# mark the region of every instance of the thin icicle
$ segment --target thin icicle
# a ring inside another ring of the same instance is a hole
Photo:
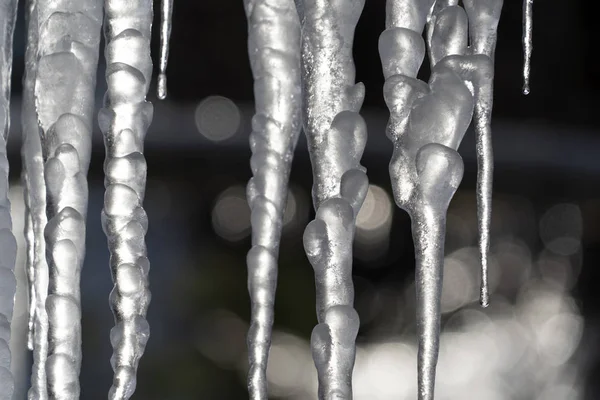
[[[105,139],[106,157],[104,167],[106,188],[102,222],[111,255],[110,266],[115,286],[110,296],[110,303],[115,319],[115,326],[111,331],[111,343],[113,347],[111,362],[114,372],[113,384],[109,393],[109,400],[125,400],[130,398],[135,390],[137,369],[150,334],[146,314],[151,298],[148,279],[149,265],[144,237],[148,227],[148,220],[143,205],[147,168],[143,152],[144,139],[153,116],[153,107],[146,99],[152,74],[152,62],[150,55],[151,24],[153,15],[152,0],[107,0],[105,4],[106,76],[108,87],[104,106],[99,115],[99,123]]]
[[[6,145],[10,127],[10,104],[13,36],[17,9],[17,0],[0,0],[0,253],[3,257],[0,261],[0,400],[11,400],[14,392],[14,380],[10,369],[11,359],[10,347],[11,325],[16,287],[16,279],[14,273],[17,249],[16,241],[12,231],[12,220],[10,212],[10,202],[8,198],[9,186],[8,174],[9,170]]]
[[[490,232],[492,208],[493,168],[493,153],[491,123],[493,103],[493,81],[494,73],[493,66],[494,56],[497,39],[497,29],[504,0],[463,0],[464,6],[469,20],[470,54],[484,55],[488,57],[492,66],[489,76],[479,81],[479,85],[474,86],[475,105],[474,118],[478,170],[477,179],[477,200],[479,247],[481,270],[480,304],[485,308],[489,305],[488,263],[490,243]]]
[[[166,74],[169,52],[169,43],[172,27],[173,0],[162,0],[161,5],[161,18],[160,41],[160,57],[159,72],[157,94],[159,99],[164,100],[167,95],[167,78]]]
[[[46,308],[48,319],[48,356],[46,362],[47,385],[48,397],[52,399],[78,399],[80,394],[79,375],[81,364],[81,330],[80,273],[85,255],[85,222],[88,196],[87,175],[90,158],[95,86],[102,17],[102,2],[98,0],[64,0],[49,2],[38,2],[30,17],[30,29],[35,29],[38,38],[35,77],[34,96],[44,161],[44,176],[46,187],[47,208],[46,212],[48,220],[44,233],[46,240],[46,253],[49,270],[49,281]],[[32,179],[33,171],[28,170],[28,178]]]
[[[438,1],[432,9],[433,0],[390,0],[387,4],[386,30],[381,35],[379,47],[385,77],[384,98],[390,110],[390,118],[387,128],[387,134],[394,144],[394,151],[390,165],[390,174],[396,203],[410,214],[415,245],[417,306],[417,330],[419,342],[418,367],[418,400],[432,400],[434,396],[435,376],[439,347],[440,311],[446,215],[447,207],[462,179],[463,163],[457,149],[471,121],[474,108],[474,99],[469,87],[479,87],[493,72],[489,57],[467,55],[467,17],[465,11],[453,1]],[[430,11],[427,41],[432,70],[429,85],[415,78],[425,55],[425,44],[421,34]]]
[[[46,210],[46,190],[44,178],[44,166],[37,114],[35,107],[34,89],[36,76],[38,43],[37,0],[29,0],[26,6],[27,34],[27,46],[25,56],[25,77],[23,85],[22,115],[23,141],[22,147],[24,195],[28,214],[31,218],[31,226],[26,235],[29,256],[28,267],[30,283],[30,301],[34,302],[33,319],[33,360],[31,382],[31,387],[28,394],[29,400],[48,400],[46,365],[48,349],[48,318],[45,305],[47,299],[49,275],[44,234],[47,221]]]
[[[248,47],[254,79],[256,114],[252,120],[253,131],[249,139],[252,151],[251,165],[253,176],[248,184],[248,200],[252,213],[253,242],[247,258],[248,270],[248,288],[252,303],[251,325],[248,334],[249,365],[248,384],[250,398],[254,400],[268,400],[266,372],[274,314],[274,304],[279,246],[288,190],[288,182],[294,151],[301,128],[300,36],[300,26],[297,12],[293,0],[245,0],[249,34]]]
[[[523,75],[523,94],[528,95],[530,92],[530,79],[531,59],[533,48],[533,0],[523,0],[523,48],[524,52]]]
[[[313,169],[313,198],[317,218],[308,224],[304,234],[304,247],[315,272],[317,299],[317,316],[319,324],[314,328],[311,339],[313,357],[318,373],[320,399],[352,399],[352,374],[355,358],[355,341],[359,326],[359,318],[353,307],[354,291],[352,280],[352,244],[355,231],[355,219],[367,192],[368,182],[364,169],[360,164],[367,136],[366,125],[358,112],[364,98],[364,85],[355,83],[355,71],[352,55],[352,46],[355,28],[363,9],[364,0],[337,2],[314,0],[297,0],[302,28],[302,72],[304,123]]]

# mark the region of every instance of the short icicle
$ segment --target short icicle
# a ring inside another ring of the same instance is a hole
[[[107,238],[110,255],[110,268],[115,286],[110,295],[110,304],[116,321],[110,336],[113,352],[111,362],[114,372],[113,383],[108,396],[110,400],[128,400],[135,391],[137,369],[151,331],[145,316],[151,299],[148,280],[149,266],[145,237],[148,227],[148,220],[143,204],[146,183],[147,167],[143,152],[144,140],[153,115],[153,106],[146,99],[152,74],[152,61],[150,55],[151,26],[153,15],[153,0],[105,0],[106,76],[108,87],[104,106],[99,115],[100,128],[104,135],[106,152],[104,167],[106,188],[102,216],[102,225]]]
[[[523,72],[523,87],[522,92],[527,96],[530,92],[530,84],[531,62],[533,47],[533,6],[534,0],[523,0],[523,32],[522,39],[524,55]]]
[[[161,0],[160,46],[159,72],[157,90],[157,95],[160,100],[166,99],[167,95],[167,78],[166,73],[169,54],[169,44],[172,28],[172,17],[174,2],[174,0]]]
[[[87,175],[90,159],[96,76],[102,19],[102,2],[98,0],[62,0],[49,2],[44,1],[36,2],[29,16],[29,28],[33,37],[37,38],[37,51],[35,59],[34,104],[30,105],[36,110],[43,157],[43,172],[46,188],[46,208],[47,222],[44,232],[49,273],[48,294],[45,304],[48,318],[48,353],[46,364],[47,398],[54,400],[74,400],[80,397],[81,339],[80,274],[85,256],[85,240],[88,193]],[[34,170],[27,170],[28,178],[32,178]]]
[[[251,321],[247,339],[249,356],[248,390],[252,400],[268,400],[266,374],[273,322],[279,246],[288,191],[288,182],[294,151],[301,128],[300,36],[300,26],[298,16],[293,0],[245,0],[249,36],[248,43],[249,56],[254,78],[256,113],[252,121],[253,130],[250,137],[250,144],[252,152],[251,165],[253,176],[248,183],[247,196],[251,211],[252,233],[252,247],[247,256],[248,276],[248,288],[251,300]]]
[[[318,324],[312,332],[311,343],[314,362],[317,369],[319,386],[318,395],[320,400],[352,399],[352,374],[356,353],[355,342],[359,327],[359,316],[353,307],[354,291],[352,279],[352,247],[355,230],[355,221],[368,189],[368,180],[364,168],[360,164],[367,137],[366,125],[359,113],[364,97],[364,85],[355,83],[355,69],[352,57],[354,31],[363,9],[364,0],[340,2],[313,0],[299,0],[295,2],[301,19],[302,42],[303,121],[313,168],[313,200],[316,211],[316,219],[309,223],[304,234],[304,247],[315,272]]]
[[[14,380],[10,369],[11,365],[11,353],[10,348],[11,326],[16,288],[16,280],[14,272],[17,249],[17,244],[12,229],[11,207],[8,196],[9,192],[9,167],[6,147],[10,126],[10,104],[13,38],[17,7],[17,0],[0,0],[0,253],[3,257],[0,261],[0,400],[11,400],[14,392]]]

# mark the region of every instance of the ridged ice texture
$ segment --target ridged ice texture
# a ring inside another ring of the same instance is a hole
[[[17,0],[0,0],[0,256],[0,394],[0,400],[11,400],[13,396],[14,382],[10,369],[11,361],[11,354],[9,346],[11,333],[11,325],[16,287],[16,281],[14,273],[17,249],[16,241],[12,231],[12,221],[10,211],[10,203],[8,198],[9,186],[8,176],[9,170],[6,147],[6,141],[8,137],[10,125],[10,80],[12,65],[12,53],[13,37],[17,6]]]
[[[160,59],[157,92],[158,98],[164,100],[167,95],[167,78],[166,74],[169,52],[169,43],[172,27],[173,0],[161,0],[161,15],[160,38]]]
[[[110,295],[110,303],[115,319],[115,326],[111,331],[111,343],[113,347],[111,362],[114,372],[114,380],[108,396],[112,400],[130,399],[135,389],[137,368],[149,337],[149,326],[146,319],[146,313],[151,298],[148,281],[149,264],[145,242],[148,220],[143,205],[147,168],[143,152],[144,139],[152,118],[153,108],[146,98],[152,73],[152,62],[150,56],[150,40],[153,12],[151,0],[107,0],[105,4],[106,74],[108,89],[105,99],[105,106],[99,114],[99,123],[105,139],[106,155],[104,166],[106,187],[102,217],[103,228],[107,237],[110,254],[110,266],[115,286]]]
[[[288,190],[288,182],[294,151],[301,127],[300,34],[300,24],[293,0],[245,0],[249,36],[248,43],[249,55],[254,78],[256,113],[252,121],[253,129],[249,140],[252,152],[251,165],[253,176],[248,183],[247,196],[251,210],[252,232],[252,247],[247,256],[248,274],[248,288],[252,304],[251,321],[248,337],[249,366],[248,387],[250,398],[254,400],[268,400],[266,373],[273,321],[279,245]]]
[[[524,52],[523,75],[523,87],[522,92],[526,95],[530,93],[530,79],[531,59],[533,48],[533,0],[523,0],[523,48]]]
[[[417,326],[419,344],[418,363],[418,399],[432,400],[434,395],[435,375],[439,348],[440,310],[446,215],[447,207],[462,179],[463,163],[457,149],[471,121],[476,102],[470,88],[479,87],[491,77],[493,67],[489,57],[480,55],[468,55],[468,24],[466,12],[453,1],[438,1],[433,8],[433,0],[396,0],[387,2],[386,30],[380,36],[379,49],[385,78],[384,97],[390,111],[387,134],[394,144],[390,173],[395,202],[411,215],[416,260]],[[424,58],[426,47],[421,34],[430,11],[429,28],[427,38],[430,59],[433,65],[428,85],[415,77]]]
[[[354,291],[352,280],[352,245],[355,229],[355,219],[366,194],[368,183],[364,168],[360,164],[367,136],[366,125],[358,113],[364,97],[364,85],[355,83],[355,71],[352,55],[352,47],[354,31],[364,5],[364,0],[340,1],[316,0],[297,0],[297,7],[301,18],[302,40],[303,119],[313,170],[313,201],[317,211],[315,220],[309,223],[304,234],[304,247],[315,272],[318,325],[314,328],[311,339],[313,357],[318,373],[320,399],[352,399],[352,374],[355,358],[355,341],[359,327],[359,318],[353,307]]]
[[[48,291],[49,270],[46,258],[46,245],[44,235],[44,230],[47,222],[46,209],[46,190],[44,178],[44,163],[36,109],[34,92],[36,76],[38,39],[37,6],[37,1],[29,1],[26,6],[27,32],[27,44],[25,58],[25,76],[23,84],[22,116],[23,138],[22,148],[23,170],[22,177],[25,189],[24,193],[26,209],[25,230],[25,236],[27,243],[27,273],[29,289],[29,327],[28,344],[33,353],[33,360],[31,382],[31,387],[28,394],[30,400],[48,400],[46,366],[48,347],[48,318],[46,310],[46,302]]]
[[[474,120],[474,125],[476,137],[476,148],[478,169],[477,180],[477,202],[479,245],[479,250],[481,269],[480,303],[484,307],[489,306],[488,263],[490,244],[490,233],[492,209],[493,169],[493,153],[491,123],[493,103],[493,83],[494,71],[493,66],[494,56],[497,39],[497,29],[504,0],[464,0],[463,2],[469,21],[469,31],[470,41],[469,54],[485,56],[489,58],[490,70],[483,79],[478,80],[473,86],[473,91],[475,99]]]
[[[81,329],[80,274],[85,254],[85,222],[88,196],[87,175],[90,157],[95,85],[102,12],[102,3],[98,0],[55,0],[35,3],[35,9],[30,15],[30,29],[36,29],[37,45],[34,96],[43,156],[47,204],[46,212],[48,221],[44,231],[49,272],[48,296],[46,302],[46,310],[48,317],[48,356],[46,362],[48,399],[78,399],[80,394],[79,375],[81,364]]]

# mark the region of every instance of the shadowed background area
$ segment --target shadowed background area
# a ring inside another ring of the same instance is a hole
[[[465,178],[449,209],[443,299],[443,331],[436,392],[438,400],[462,398],[530,400],[598,399],[600,395],[599,376],[600,299],[598,295],[600,251],[600,138],[597,119],[599,87],[594,52],[598,38],[593,28],[598,6],[576,0],[567,2],[541,1],[534,3],[534,46],[530,96],[522,95],[521,2],[505,1],[497,46],[493,137],[496,160],[492,228],[491,307],[483,311],[477,304],[479,276],[476,251],[475,163],[474,134],[469,130],[459,150],[465,161]],[[148,187],[145,204],[150,223],[147,239],[151,270],[152,302],[148,314],[152,333],[139,372],[135,398],[152,400],[215,399],[245,399],[246,359],[245,337],[250,313],[246,282],[245,256],[250,246],[250,214],[245,198],[245,186],[250,176],[248,139],[253,108],[253,83],[247,55],[247,28],[242,2],[231,0],[176,1],[168,74],[169,98],[158,103],[154,88],[149,99],[155,103],[154,121],[147,136]],[[385,20],[385,0],[368,0],[356,32],[354,55],[358,80],[366,84],[366,97],[362,113],[369,127],[369,137],[363,160],[371,185],[357,222],[354,275],[357,309],[361,319],[354,384],[356,400],[414,399],[416,395],[416,349],[414,305],[414,257],[408,216],[393,204],[387,168],[393,147],[384,134],[388,113],[382,97],[383,77],[376,44]],[[310,333],[316,322],[313,272],[302,248],[302,231],[314,214],[310,199],[312,177],[305,140],[302,136],[294,162],[281,251],[275,325],[268,376],[272,399],[316,399],[316,376],[309,349]],[[83,335],[82,400],[105,399],[111,382],[109,330],[114,325],[107,298],[112,286],[105,238],[99,222],[103,198],[103,137],[96,126],[89,179],[90,198],[87,234],[87,256],[82,276]],[[19,183],[20,100],[25,38],[22,8],[15,38],[12,129],[9,144],[12,182],[11,197],[22,266],[24,259],[22,188]],[[20,399],[25,397],[31,358],[25,347],[26,310],[23,271],[21,267],[15,324],[24,330],[13,339]],[[98,107],[106,88],[103,64],[98,77]],[[158,32],[155,28],[153,54],[157,66]],[[428,79],[426,61],[419,77]]]

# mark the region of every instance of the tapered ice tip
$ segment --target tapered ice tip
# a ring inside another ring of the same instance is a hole
[[[530,93],[530,89],[529,82],[525,82],[523,86],[522,92],[524,95],[528,95]]]
[[[482,308],[486,308],[489,306],[490,302],[489,291],[487,284],[483,285],[482,285],[480,293],[480,304]]]
[[[157,94],[159,99],[162,100],[166,99],[167,95],[167,79],[166,74],[162,73],[160,73],[158,79],[158,85]]]

